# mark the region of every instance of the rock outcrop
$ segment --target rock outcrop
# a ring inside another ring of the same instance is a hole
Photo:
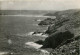
[[[55,19],[48,18],[44,20],[39,23],[38,25],[44,26],[45,25],[49,25],[53,24]]]
[[[70,33],[72,32],[66,31],[64,32],[58,32],[54,34],[50,35],[52,36],[47,37],[43,43],[43,46],[40,48],[53,48],[53,49],[60,45],[62,43],[69,39],[73,38],[74,36],[74,34]]]
[[[63,31],[67,29],[67,30],[74,29],[78,27],[80,27],[80,10],[74,10],[72,13],[71,10],[66,10],[68,11],[63,11],[57,12],[56,17],[56,19],[54,20],[52,25],[50,24],[47,31],[44,33],[51,34],[57,31],[62,31],[63,29]],[[70,11],[70,12],[69,13],[69,11]]]
[[[56,16],[56,20],[55,18],[54,21],[50,21],[52,22],[52,24],[48,24],[49,26],[47,30],[46,29],[45,33],[49,34],[49,38],[48,36],[43,42],[43,46],[41,47],[42,49],[49,48],[53,48],[53,51],[50,53],[53,55],[79,55],[79,44],[80,30],[80,10],[67,10],[65,11],[59,11],[52,14],[48,13],[50,14],[46,14],[46,16]],[[67,30],[69,31],[66,31]]]
[[[79,39],[78,39],[75,40],[70,42],[71,43],[65,44],[63,45],[58,48],[57,48],[52,51],[51,52],[52,55],[79,55]],[[80,36],[78,37],[79,38]]]

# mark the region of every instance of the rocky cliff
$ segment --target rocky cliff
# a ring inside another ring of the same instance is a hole
[[[66,10],[66,11],[59,11],[59,12],[54,13],[53,15],[55,15],[56,16],[56,19],[55,20],[51,21],[52,24],[50,24],[50,26],[48,27],[48,30],[46,31],[47,34],[51,34],[57,31],[64,31],[65,30],[75,29],[77,28],[80,27],[80,10]],[[47,23],[48,21],[46,21]],[[45,20],[44,21],[45,21]],[[49,22],[50,22],[50,21]]]
[[[56,12],[53,14],[50,15],[53,16],[51,15],[56,16],[56,17],[57,18],[52,21],[51,22],[54,22],[52,24],[48,23],[49,26],[45,33],[49,34],[49,37],[45,39],[43,46],[43,47],[47,46],[45,47],[48,48],[50,47],[46,45],[50,44],[50,46],[53,45],[52,47],[55,45],[52,43],[56,42],[54,43],[60,43],[55,40],[55,37],[58,41],[62,38],[60,38],[59,37],[60,35],[59,36],[55,36],[55,34],[59,32],[63,32],[67,30],[74,34],[74,38],[71,39],[66,41],[62,41],[61,44],[57,45],[59,47],[55,47],[51,53],[51,55],[79,55],[79,42],[80,38],[79,40],[80,34],[80,10],[76,9],[77,10],[72,10],[60,11]],[[48,17],[50,14],[49,12],[49,15],[47,14]],[[43,20],[46,22],[49,22],[47,21]],[[65,36],[63,37],[65,40]],[[69,36],[66,35],[68,38]],[[58,39],[57,39],[58,37],[60,39]],[[50,20],[48,21],[50,22]],[[52,39],[51,37],[52,35]],[[77,37],[78,35],[78,39]],[[50,39],[50,43],[49,41]]]
[[[49,25],[53,24],[55,19],[49,18],[48,18],[44,20],[39,23],[38,25],[44,26],[45,25]]]

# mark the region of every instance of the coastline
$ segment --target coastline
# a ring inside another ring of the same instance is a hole
[[[56,16],[49,16],[37,15],[0,15],[1,16],[15,16],[26,17],[41,17],[48,18],[52,18]]]

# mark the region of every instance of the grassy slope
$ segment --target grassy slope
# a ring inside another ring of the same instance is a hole
[[[76,40],[72,42],[65,45],[62,45],[61,47],[54,49],[51,53],[54,55],[79,55],[79,40]]]
[[[67,10],[65,11],[59,11],[53,14],[47,14],[47,16],[52,15],[50,16],[54,15],[52,16],[57,16],[57,19],[56,17],[54,25],[50,25],[47,31],[48,34],[54,34],[54,29],[56,33],[58,31],[63,31],[68,30],[74,33],[76,38],[76,36],[80,36],[80,10]],[[71,42],[67,44],[65,44],[61,46],[60,47],[55,49],[52,51],[52,55],[79,55],[79,37],[78,39]],[[68,21],[62,22],[62,20],[66,20],[64,19],[70,19]]]
[[[64,31],[66,28],[67,30],[73,30],[75,34],[76,33],[75,31],[80,31],[76,29],[79,29],[80,26],[80,10],[66,10],[66,11],[60,11],[60,12],[57,12],[57,14],[55,16],[57,17],[55,20],[55,23],[53,23],[54,25],[50,25],[47,31],[48,33],[52,34],[52,33],[54,33],[54,30],[57,30],[57,31]],[[76,30],[74,31],[74,30]],[[53,14],[54,15],[54,14]],[[58,16],[58,17],[57,16]]]

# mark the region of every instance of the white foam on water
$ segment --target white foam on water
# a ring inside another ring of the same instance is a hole
[[[18,36],[28,36],[33,35],[34,32],[28,32],[30,33],[20,34],[15,34]]]
[[[25,45],[29,47],[27,48],[33,48],[38,49],[44,45],[42,45],[32,42],[26,42]]]
[[[33,36],[44,37],[48,37],[48,35],[47,34],[39,33],[37,34],[33,34]]]
[[[46,50],[41,49],[40,51],[45,54],[48,53],[50,53]]]
[[[40,48],[44,45],[42,45],[32,42],[26,42],[25,44],[27,48],[31,48],[32,49],[33,48],[37,50],[38,51],[40,51],[40,55],[49,55],[51,53],[49,52],[48,51],[43,49],[38,49]]]
[[[8,52],[0,52],[0,55],[4,55],[9,53]]]
[[[40,36],[44,33],[36,33],[38,34],[34,34],[32,35],[39,36]]]
[[[47,36],[49,35],[45,34],[40,37],[49,37]]]
[[[26,35],[33,35],[34,32],[30,32]]]
[[[36,20],[40,22],[41,20],[40,19]]]
[[[16,34],[19,36],[30,36],[28,37],[32,36],[41,37],[48,37],[48,34],[38,33],[34,34],[34,32],[28,32],[30,33],[20,34]]]

